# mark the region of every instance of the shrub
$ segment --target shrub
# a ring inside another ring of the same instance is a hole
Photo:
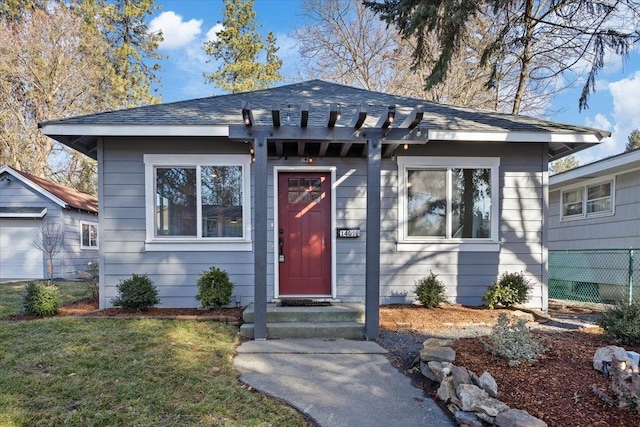
[[[530,331],[527,327],[525,319],[519,319],[512,325],[505,313],[499,313],[497,324],[493,327],[489,338],[489,342],[483,341],[484,346],[494,355],[507,359],[509,362],[509,366],[514,366],[525,360],[530,361],[534,359],[538,355],[543,354],[545,350],[541,342],[533,337]]]
[[[635,346],[640,344],[640,302],[631,302],[618,303],[615,307],[605,311],[597,321],[597,323],[614,342],[618,344]]]
[[[156,287],[146,274],[140,275],[132,274],[131,278],[125,280],[121,280],[117,286],[118,296],[111,301],[114,306],[119,306],[123,309],[129,311],[143,311],[159,302],[158,293]]]
[[[511,307],[516,304],[520,304],[529,300],[529,294],[532,288],[530,281],[521,273],[503,273],[500,277],[498,281],[492,284],[482,298],[483,301],[487,301],[490,309],[494,309],[495,305],[499,304],[505,307]]]
[[[414,291],[422,305],[428,308],[438,307],[442,303],[446,303],[447,301],[445,293],[445,286],[441,281],[437,279],[437,275],[431,271],[428,276],[416,281]]]
[[[24,315],[33,316],[41,316],[45,317],[49,316],[53,316],[57,314],[60,303],[60,298],[57,286],[53,285],[49,285],[41,282],[29,282],[26,287],[23,295],[22,306],[22,311]]]
[[[92,301],[98,301],[99,297],[99,265],[97,261],[87,263],[87,272],[89,280],[87,283],[87,289],[89,297]]]
[[[202,307],[221,307],[227,305],[231,302],[231,297],[234,285],[230,280],[227,272],[213,266],[208,270],[203,271],[197,281],[198,293],[195,298],[201,302]]]

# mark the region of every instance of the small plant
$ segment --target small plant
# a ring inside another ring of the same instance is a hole
[[[198,293],[195,298],[201,302],[202,307],[221,307],[227,305],[231,302],[231,297],[234,285],[230,280],[227,272],[213,266],[208,270],[203,271],[197,281]]]
[[[42,317],[54,316],[58,313],[58,309],[60,304],[60,298],[57,286],[53,285],[49,285],[41,282],[29,282],[26,287],[23,295],[22,306],[22,314],[29,316],[44,316]]]
[[[98,301],[99,297],[99,265],[97,261],[92,261],[87,264],[87,272],[89,280],[87,284],[87,288],[89,297],[92,301]]]
[[[640,344],[640,302],[626,302],[617,304],[615,307],[605,311],[597,321],[598,326],[602,327],[605,332],[614,342],[618,344],[635,346]]]
[[[441,281],[437,279],[437,275],[431,271],[428,276],[416,281],[414,291],[417,296],[418,300],[424,307],[431,308],[437,307],[442,303],[448,302],[446,298],[445,291],[446,290],[445,286]]]
[[[493,283],[482,297],[482,301],[487,301],[490,309],[493,309],[497,304],[507,307],[511,307],[517,304],[521,304],[529,300],[529,294],[532,288],[530,281],[521,273],[507,273],[502,274],[497,282]]]
[[[116,286],[118,291],[118,296],[111,301],[114,306],[118,306],[127,311],[143,311],[152,306],[159,303],[158,292],[155,286],[146,274],[140,275],[132,274],[131,278],[122,281]]]
[[[505,313],[499,313],[497,324],[493,327],[489,338],[489,342],[483,341],[484,346],[494,355],[507,359],[509,362],[509,366],[514,366],[525,360],[530,361],[534,359],[538,355],[543,354],[545,350],[541,342],[533,337],[530,331],[527,327],[525,319],[518,319],[515,323],[511,324]]]

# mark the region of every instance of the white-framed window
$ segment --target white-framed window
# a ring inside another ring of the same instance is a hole
[[[498,250],[499,158],[439,157],[404,157],[398,157],[399,193],[399,207],[398,250],[417,250],[428,249],[427,245],[437,245],[450,244],[449,250]]]
[[[80,241],[82,249],[98,249],[98,224],[91,222],[85,222],[81,221],[80,224]]]
[[[230,251],[251,250],[250,203],[250,178],[249,171],[251,160],[250,155],[144,155],[145,166],[146,218],[147,229],[146,250],[225,250]]]
[[[606,179],[608,180],[594,181],[584,184],[579,187],[575,187],[561,191],[561,216],[563,220],[569,220],[611,215],[614,213],[614,179]]]

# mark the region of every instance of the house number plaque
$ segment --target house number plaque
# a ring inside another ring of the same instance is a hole
[[[356,238],[360,237],[360,228],[340,228],[338,229],[337,230],[337,236],[340,238]]]

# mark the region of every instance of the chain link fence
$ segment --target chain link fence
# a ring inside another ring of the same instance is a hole
[[[577,302],[601,304],[615,304],[619,302],[640,301],[640,249],[610,249],[606,250],[549,250],[549,299],[566,300]]]

